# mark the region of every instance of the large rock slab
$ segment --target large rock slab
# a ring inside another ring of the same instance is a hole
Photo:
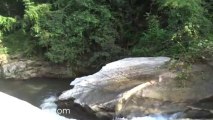
[[[115,111],[115,107],[117,106],[118,112],[122,107],[123,101],[126,101],[133,94],[138,90],[144,87],[144,88],[153,84],[157,84],[157,83],[162,81],[161,76],[162,75],[169,77],[174,77],[172,73],[168,73],[164,72],[167,71],[164,66],[171,59],[167,57],[140,57],[136,58],[128,58],[120,60],[110,63],[105,66],[98,72],[92,75],[87,76],[83,77],[77,78],[70,84],[75,87],[72,89],[67,91],[62,94],[58,99],[63,100],[74,98],[76,103],[83,105],[87,105],[88,106],[95,111],[105,110],[106,111]],[[141,85],[139,87],[135,86]],[[137,87],[134,89],[131,88]],[[143,83],[146,85],[142,85]]]

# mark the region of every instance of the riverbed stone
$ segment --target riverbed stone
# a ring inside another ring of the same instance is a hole
[[[75,102],[80,104],[84,106],[84,105],[88,105],[92,110],[100,112],[103,110],[108,111],[119,111],[117,106],[121,107],[123,103],[122,101],[126,101],[138,90],[140,90],[140,87],[137,89],[131,91],[131,89],[136,87],[144,83],[146,87],[159,82],[163,81],[162,76],[172,77],[176,76],[170,72],[164,72],[167,71],[164,66],[171,59],[167,57],[141,57],[137,58],[128,58],[117,61],[110,63],[105,66],[98,72],[92,75],[87,76],[75,79],[71,84],[74,88],[63,93],[59,98],[61,100],[65,100],[71,98],[75,98]],[[163,74],[167,73],[166,75]]]
[[[204,98],[196,102],[189,106],[187,106],[187,108],[183,113],[181,116],[183,118],[201,119],[204,118],[213,119],[213,95],[211,96],[206,97],[208,98]]]
[[[87,76],[77,78],[70,84],[73,88],[62,93],[59,97],[59,101],[74,99],[74,102],[79,104],[83,106],[88,106],[100,116],[104,113],[105,116],[108,112],[113,117],[124,117],[130,119],[136,117],[140,117],[153,114],[169,114],[187,110],[187,106],[197,101],[206,97],[207,96],[212,95],[213,91],[212,86],[213,85],[212,78],[212,74],[213,72],[212,67],[207,64],[202,64],[192,65],[190,74],[189,81],[184,81],[184,86],[177,85],[179,81],[176,78],[180,71],[180,70],[169,69],[170,58],[166,57],[140,57],[136,58],[127,58],[110,63],[105,66],[98,72],[94,74]],[[110,113],[114,113],[113,115]]]

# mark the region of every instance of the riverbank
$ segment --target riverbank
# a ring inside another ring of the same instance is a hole
[[[61,64],[56,64],[48,62],[43,59],[39,58],[27,58],[20,55],[11,55],[1,54],[0,57],[0,63],[1,61],[0,70],[0,78],[3,79],[10,79],[23,80],[35,78],[44,78],[63,79],[72,79],[76,76],[75,75],[71,69],[71,68],[65,65]]]

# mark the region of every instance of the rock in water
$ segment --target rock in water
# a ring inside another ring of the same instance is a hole
[[[70,84],[74,86],[73,89],[67,91],[62,94],[59,98],[61,100],[65,100],[70,98],[74,98],[76,103],[83,105],[87,105],[95,111],[99,111],[101,115],[102,110],[110,112],[114,112],[116,105],[118,110],[122,109],[123,102],[128,100],[132,95],[143,88],[147,87],[162,81],[162,77],[161,75],[165,74],[166,68],[165,70],[164,65],[171,59],[167,57],[139,57],[137,58],[128,58],[120,60],[110,63],[105,66],[98,72],[92,75],[87,76],[76,79]]]
[[[93,75],[77,78],[70,84],[74,87],[72,89],[64,92],[59,96],[59,100],[69,101],[69,99],[73,99],[77,103],[90,108],[97,113],[98,116],[108,116],[122,118],[126,118],[131,119],[131,118],[147,116],[156,114],[171,115],[184,112],[188,106],[197,101],[208,96],[212,95],[213,91],[212,86],[213,86],[212,75],[213,72],[212,67],[206,64],[197,65],[193,65],[192,68],[189,79],[190,82],[183,87],[179,87],[175,78],[178,73],[174,70],[169,70],[167,63],[171,59],[167,57],[139,57],[137,58],[128,58],[120,60],[110,63],[105,66],[98,72]],[[181,118],[181,115],[178,114],[177,118]],[[206,102],[208,105],[212,105],[208,102]]]
[[[73,119],[68,119],[53,113],[43,111],[40,109],[24,101],[8,95],[1,92],[0,93],[0,107],[1,105],[0,112],[0,120],[75,120]]]

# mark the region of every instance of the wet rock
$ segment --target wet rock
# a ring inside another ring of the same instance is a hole
[[[208,111],[212,111],[213,114],[213,95],[211,96],[207,97],[200,100],[192,105],[194,108],[208,110]]]
[[[186,109],[185,105],[187,104],[185,103],[176,103],[172,101],[166,101],[157,99],[149,98],[140,97],[140,99],[137,95],[133,95],[131,99],[129,99],[128,103],[127,101],[123,109],[117,113],[118,118],[119,117],[123,117],[131,119],[132,118],[137,117],[141,117],[150,115],[159,114],[163,116],[164,114],[165,116],[168,115],[178,113],[178,112],[183,111]]]
[[[63,112],[65,113],[59,114],[68,118],[75,118],[79,120],[98,120],[101,118],[98,118],[95,114],[95,112],[88,107],[86,106],[82,107],[81,105],[74,103],[75,102],[71,99],[68,100],[56,101],[57,106],[57,110],[69,110],[69,113]],[[106,118],[102,117],[101,119],[104,120],[111,120],[111,118]]]
[[[209,119],[213,118],[213,114],[209,111],[203,110],[198,110],[190,109],[186,111],[185,111],[182,116],[184,118],[199,119]]]
[[[182,116],[184,118],[200,119],[208,118],[208,119],[212,118],[213,120],[213,94],[212,96],[202,99],[195,103],[189,106],[187,106],[188,108],[189,109],[185,110]]]

